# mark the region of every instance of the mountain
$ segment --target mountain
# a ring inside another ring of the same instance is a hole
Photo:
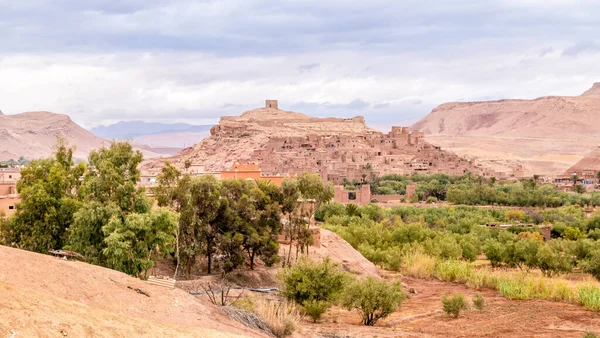
[[[413,125],[410,129],[423,131],[429,142],[462,155],[477,159],[478,163],[497,170],[515,170],[522,166],[525,174],[559,174],[579,160],[600,142],[600,124],[596,122],[600,116],[600,83],[595,83],[592,88],[579,97],[553,96],[542,97],[532,100],[501,100],[480,102],[446,103],[437,107],[428,115]]]
[[[595,149],[586,155],[579,161],[567,170],[565,171],[565,175],[571,175],[575,173],[581,176],[585,176],[581,173],[592,173],[592,175],[600,171],[600,146],[597,146]]]
[[[43,112],[29,112],[12,115],[0,115],[0,152],[0,161],[20,158],[21,156],[28,160],[51,156],[57,137],[63,137],[71,145],[75,146],[74,158],[79,159],[87,159],[89,152],[109,142],[93,134],[75,123],[67,115]],[[162,157],[162,154],[148,147],[134,145],[134,148],[141,150],[145,157]]]
[[[258,162],[264,174],[288,173],[293,175],[307,171],[316,172],[336,183],[340,183],[344,178],[362,180],[372,170],[377,173],[443,172],[461,174],[467,171],[483,173],[468,161],[423,141],[421,132],[410,133],[408,128],[393,127],[391,133],[385,134],[368,127],[363,117],[345,118],[314,118],[302,113],[285,111],[274,108],[264,108],[248,111],[239,116],[229,116],[221,117],[219,124],[212,127],[209,136],[200,143],[185,149],[169,160],[181,167],[188,161],[198,170],[209,172],[227,169],[235,162]],[[158,160],[149,160],[142,165],[145,172],[157,172],[164,163]]]
[[[183,148],[188,145],[197,143],[207,136],[212,125],[193,125],[185,123],[177,123],[169,124],[138,121],[123,121],[107,126],[100,126],[90,129],[93,133],[106,139],[129,139],[136,143],[147,144],[153,147],[166,147]]]

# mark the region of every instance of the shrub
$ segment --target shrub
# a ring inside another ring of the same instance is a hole
[[[585,260],[581,262],[581,267],[583,271],[590,274],[600,281],[600,249],[595,249],[597,250],[592,251]]]
[[[474,307],[479,310],[483,310],[485,301],[484,300],[483,296],[481,293],[477,293],[472,300]]]
[[[584,336],[584,338],[597,338],[597,335],[595,333],[591,332],[587,332]]]
[[[327,258],[320,263],[315,263],[303,257],[295,266],[281,271],[278,276],[284,286],[280,293],[288,299],[292,300],[299,304],[305,312],[308,315],[316,322],[331,304],[340,294],[347,279],[349,278],[347,274],[339,270],[336,264]]]
[[[311,300],[304,301],[301,307],[305,314],[309,316],[315,324],[319,319],[320,320],[322,315],[327,309],[330,305],[328,302],[311,299]]]
[[[401,287],[401,283],[397,281],[390,285],[385,280],[377,280],[370,277],[364,280],[356,280],[347,286],[344,292],[343,299],[343,305],[350,310],[358,310],[362,316],[362,324],[371,326],[375,325],[378,320],[387,317],[398,308],[406,297]]]
[[[466,310],[468,306],[463,295],[459,293],[455,293],[450,297],[449,294],[445,294],[442,299],[443,308],[445,312],[449,315],[453,316],[454,318],[458,318],[460,312]]]
[[[309,259],[303,258],[293,267],[282,270],[278,276],[283,284],[281,292],[286,298],[301,304],[309,300],[326,301],[330,301],[334,300],[342,290],[344,283],[347,278],[346,274],[338,269],[337,265],[333,263],[330,259],[325,259],[320,263],[311,262]]]

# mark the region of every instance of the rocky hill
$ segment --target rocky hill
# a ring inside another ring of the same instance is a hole
[[[413,125],[411,129],[424,131],[427,141],[462,155],[478,158],[478,162],[502,170],[508,170],[523,166],[526,174],[556,174],[561,173],[580,159],[600,142],[600,124],[595,122],[600,116],[600,82],[596,84],[582,95],[575,97],[555,96],[543,97],[532,100],[503,100],[480,102],[448,103],[440,105],[424,118]]]
[[[52,152],[52,148],[55,144],[57,137],[63,137],[71,145],[76,147],[74,157],[78,159],[87,159],[88,153],[92,150],[100,147],[108,142],[79,126],[66,115],[47,112],[28,112],[14,115],[0,115],[0,159],[2,161],[23,157],[28,160],[49,156]],[[145,157],[162,157],[163,155],[152,149],[141,145],[137,148],[143,152]]]
[[[301,113],[284,111],[272,108],[263,108],[246,112],[239,116],[222,117],[219,124],[212,127],[210,136],[195,146],[187,148],[170,160],[181,166],[187,161],[207,172],[219,171],[230,168],[235,161],[251,161],[260,163],[263,173],[270,174],[284,173],[293,174],[309,171],[316,172],[334,182],[340,182],[343,178],[352,179],[361,179],[372,170],[379,173],[410,173],[414,171],[460,173],[467,171],[480,172],[471,163],[453,154],[444,151],[423,141],[422,134],[418,132],[410,133],[407,128],[393,127],[392,132],[385,134],[370,128],[366,125],[363,117],[346,118],[315,118]],[[148,161],[143,165],[146,171],[157,172],[163,164],[159,161]]]

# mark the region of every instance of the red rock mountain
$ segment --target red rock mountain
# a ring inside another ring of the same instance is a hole
[[[423,131],[429,142],[468,157],[477,158],[477,162],[501,171],[511,171],[523,165],[526,174],[559,174],[579,160],[600,142],[600,125],[597,121],[600,116],[600,82],[596,84],[582,95],[574,97],[560,96],[541,97],[533,100],[503,100],[479,102],[446,103],[439,106],[424,118],[413,125],[411,129]]]
[[[52,148],[55,144],[57,137],[64,137],[69,144],[76,147],[74,157],[78,159],[87,159],[88,153],[92,150],[100,147],[109,142],[95,135],[73,122],[68,115],[46,112],[28,112],[20,114],[8,115],[0,114],[0,161],[13,159],[15,160],[22,156],[26,159],[35,159],[52,155]],[[139,146],[145,157],[157,157],[161,156],[147,147]]]

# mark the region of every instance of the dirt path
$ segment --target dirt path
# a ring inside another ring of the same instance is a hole
[[[460,292],[464,294],[469,301],[476,291],[468,288],[464,285],[402,277],[407,289],[413,288],[416,292],[402,306],[400,310],[374,327],[359,326],[360,318],[357,314],[338,308],[333,309],[327,313],[322,323],[314,324],[304,320],[297,336],[316,337],[486,337],[575,337],[580,338],[590,331],[600,335],[600,313],[585,310],[581,306],[547,301],[511,301],[501,296],[498,292],[491,290],[482,291],[486,304],[483,312],[472,309],[464,313],[457,319],[452,319],[442,312],[441,299],[444,293]]]

